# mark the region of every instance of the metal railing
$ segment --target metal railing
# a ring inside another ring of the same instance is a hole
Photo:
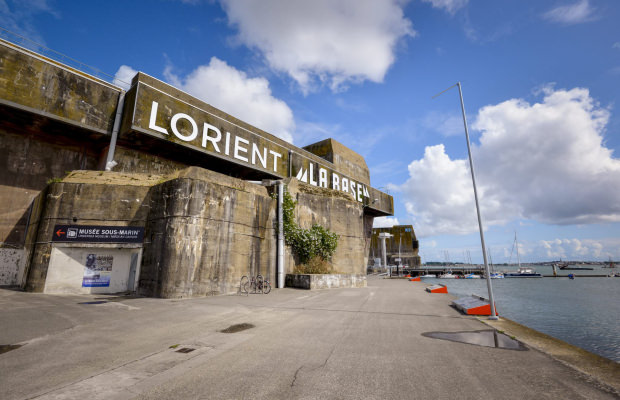
[[[63,64],[79,71],[85,74],[90,75],[113,85],[118,86],[124,84],[128,86],[131,84],[121,80],[112,75],[105,72],[95,67],[89,65],[45,46],[24,36],[0,26],[0,38],[4,40],[29,51],[33,52],[59,64]]]

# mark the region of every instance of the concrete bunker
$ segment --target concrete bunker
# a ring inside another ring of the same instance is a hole
[[[0,86],[0,150],[6,155],[0,167],[0,285],[17,287],[36,292],[94,292],[134,291],[149,296],[178,298],[233,293],[241,276],[262,273],[274,282],[277,247],[277,202],[271,195],[276,188],[255,183],[264,180],[283,181],[299,204],[296,214],[300,225],[307,228],[317,222],[343,237],[332,260],[339,273],[364,274],[368,263],[373,217],[393,214],[393,197],[370,186],[370,177],[364,158],[330,138],[302,149],[242,121],[148,75],[138,73],[127,91],[0,39],[0,76],[7,85]],[[138,230],[144,235],[134,242],[92,240],[77,243],[53,239],[58,227],[69,229]],[[292,272],[296,259],[284,248],[285,273]]]

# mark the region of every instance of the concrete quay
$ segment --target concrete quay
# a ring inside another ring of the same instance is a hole
[[[0,398],[5,399],[401,399],[603,399],[620,398],[620,365],[589,353],[573,358],[561,354],[575,349],[552,351],[553,341],[528,345],[528,340],[537,335],[507,321],[497,327],[527,344],[527,352],[480,346],[425,337],[422,333],[491,330],[484,319],[462,315],[450,306],[451,295],[425,293],[425,283],[369,277],[367,287],[310,291],[294,289],[275,289],[268,295],[233,295],[179,300],[95,295],[49,295],[0,290],[0,345],[23,345],[0,355]],[[585,358],[585,364],[600,364],[599,370],[573,366]],[[231,333],[221,332],[232,326],[239,326]]]

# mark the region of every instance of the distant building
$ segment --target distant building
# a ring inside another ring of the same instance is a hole
[[[390,228],[373,228],[371,240],[370,262],[370,266],[372,266],[375,258],[383,259],[381,244],[378,235],[382,232],[391,233],[392,237],[386,240],[386,258],[388,265],[401,265],[411,267],[419,267],[421,263],[420,256],[418,255],[419,249],[419,243],[417,239],[412,225],[396,225]]]

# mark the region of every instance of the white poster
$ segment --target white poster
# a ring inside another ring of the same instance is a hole
[[[82,286],[85,287],[109,287],[113,263],[113,255],[106,255],[88,254],[86,260]]]

